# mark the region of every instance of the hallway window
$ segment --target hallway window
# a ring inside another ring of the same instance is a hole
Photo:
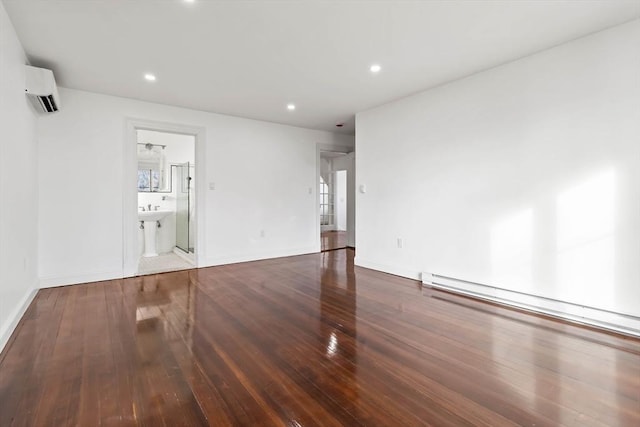
[[[334,214],[334,210],[333,201],[334,200],[331,182],[332,175],[330,173],[326,182],[321,175],[320,180],[320,186],[319,190],[320,200],[320,225],[333,225],[334,221],[333,218]]]

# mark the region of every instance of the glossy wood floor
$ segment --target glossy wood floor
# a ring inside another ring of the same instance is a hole
[[[640,426],[640,341],[611,335],[425,288],[416,282],[353,266],[352,250],[339,251],[44,290],[40,291],[0,360],[0,426],[144,425],[159,426],[235,425],[240,426],[407,426],[524,425],[547,426]]]
[[[323,251],[347,248],[347,235],[346,231],[326,231],[321,233],[321,250]]]

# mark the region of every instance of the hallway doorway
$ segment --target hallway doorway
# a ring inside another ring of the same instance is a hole
[[[353,157],[346,153],[326,151],[321,151],[320,155],[319,186],[319,210],[321,251],[327,251],[345,248],[349,246],[349,224],[348,217],[349,207],[348,174],[353,173],[352,162]]]

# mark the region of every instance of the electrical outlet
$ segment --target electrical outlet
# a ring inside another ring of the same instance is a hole
[[[403,247],[403,239],[399,237],[397,239],[397,247],[398,249],[402,249]]]
[[[260,237],[263,238],[265,237],[265,231],[263,228],[260,232]]]
[[[209,189],[211,190],[215,190],[216,187],[215,182],[210,182],[209,185]]]

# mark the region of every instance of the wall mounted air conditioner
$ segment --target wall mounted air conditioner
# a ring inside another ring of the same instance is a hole
[[[60,107],[60,101],[54,76],[52,71],[47,69],[30,66],[26,65],[26,71],[25,92],[33,101],[36,108],[46,113],[50,113],[58,111]]]

